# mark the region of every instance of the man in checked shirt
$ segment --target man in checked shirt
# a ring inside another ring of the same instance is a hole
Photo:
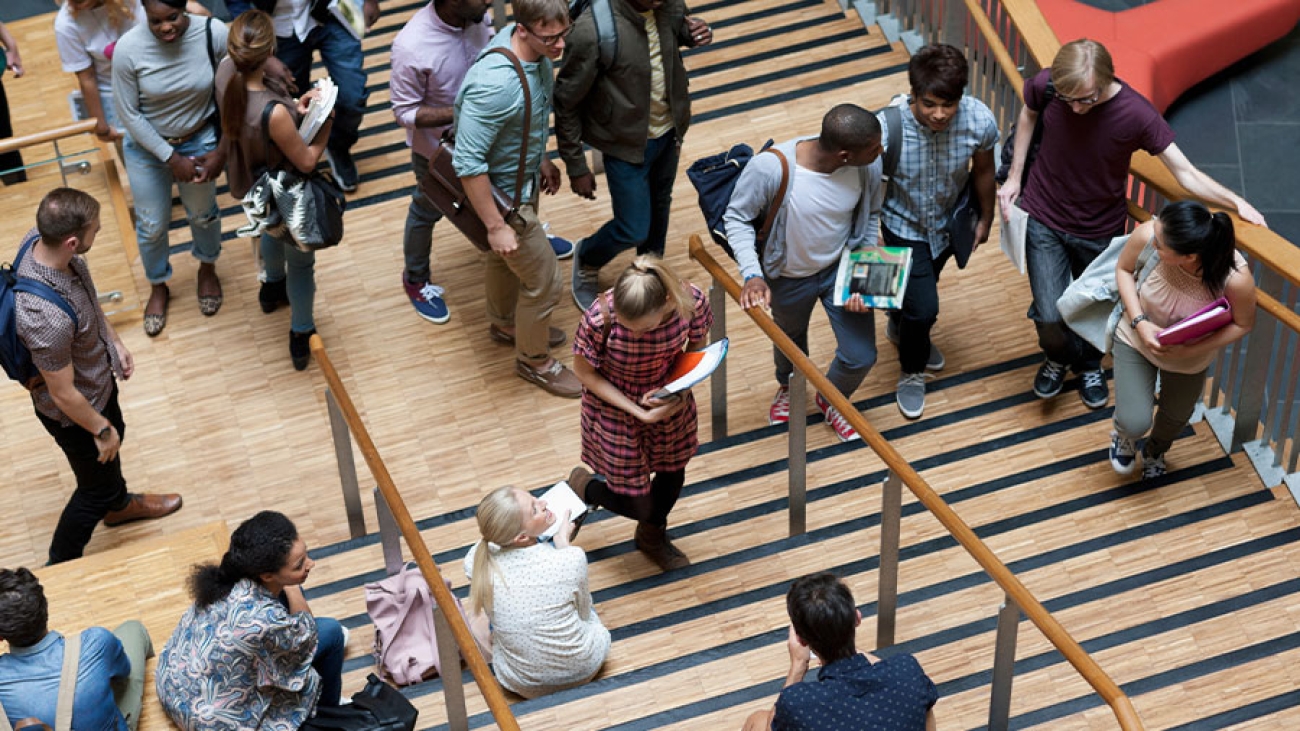
[[[60,306],[35,294],[20,292],[15,294],[15,323],[18,336],[29,351],[41,376],[29,387],[38,418],[65,453],[78,484],[60,517],[48,552],[50,564],[79,558],[100,520],[110,527],[136,521],[163,517],[180,509],[183,500],[176,494],[128,494],[118,454],[125,428],[119,403],[115,377],[130,378],[134,368],[132,356],[103,313],[83,254],[91,250],[100,227],[99,203],[86,193],[61,187],[48,193],[37,208],[37,238],[16,270],[17,276],[41,281],[59,293],[76,314],[75,324]]]
[[[926,370],[937,371],[946,365],[942,353],[929,339],[939,311],[937,284],[941,270],[954,252],[943,229],[969,176],[974,178],[973,192],[978,195],[980,210],[974,246],[987,241],[996,205],[994,148],[999,134],[994,116],[984,103],[963,93],[968,80],[968,64],[961,51],[943,43],[922,47],[909,61],[910,96],[896,98],[893,104],[902,107],[899,163],[889,182],[881,212],[882,239],[886,246],[911,247],[913,254],[911,274],[901,310],[889,310],[886,337],[898,346],[901,372],[895,399],[902,413],[910,419],[920,418],[924,409]],[[891,135],[884,110],[876,114],[882,125],[882,143],[887,146]]]

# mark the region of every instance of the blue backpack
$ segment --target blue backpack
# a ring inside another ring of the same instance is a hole
[[[23,258],[31,249],[38,237],[37,232],[32,232],[22,242],[12,265],[0,266],[0,365],[9,377],[27,387],[30,382],[39,375],[39,371],[33,363],[30,352],[17,334],[15,294],[21,292],[35,295],[55,304],[70,317],[75,330],[78,320],[72,306],[56,291],[45,283],[15,274]]]
[[[699,204],[711,237],[734,260],[735,254],[726,237],[724,222],[724,217],[736,184],[742,171],[755,155],[772,149],[781,159],[783,175],[778,194],[761,217],[763,221],[761,225],[756,225],[756,245],[760,260],[765,242],[776,213],[782,204],[788,183],[788,164],[783,155],[773,149],[773,140],[768,140],[756,154],[748,144],[738,144],[725,151],[695,161],[687,170],[688,178],[698,193]]]

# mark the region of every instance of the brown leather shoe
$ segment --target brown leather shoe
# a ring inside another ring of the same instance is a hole
[[[182,497],[177,494],[131,494],[129,504],[123,509],[110,512],[102,519],[106,527],[114,527],[137,521],[162,518],[179,510],[182,506]]]
[[[586,487],[594,475],[584,467],[578,466],[572,470],[566,481],[575,494],[585,503],[589,503],[586,497]]]
[[[665,572],[690,566],[690,561],[687,556],[674,546],[666,534],[666,527],[662,525],[657,526],[644,521],[638,523],[635,535],[635,544],[637,549]]]
[[[536,369],[532,366],[522,361],[516,361],[516,374],[525,380],[538,386],[550,394],[564,398],[580,398],[582,391],[582,384],[574,373],[557,360],[552,359],[551,364],[543,369]]]

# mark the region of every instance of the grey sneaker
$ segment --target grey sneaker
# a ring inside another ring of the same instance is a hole
[[[1133,472],[1136,465],[1136,446],[1134,440],[1120,436],[1117,431],[1111,431],[1112,442],[1109,451],[1109,461],[1114,471],[1121,475],[1129,475]]]
[[[904,373],[898,382],[896,394],[896,402],[903,415],[910,419],[916,419],[921,417],[925,407],[926,385],[927,373],[916,373],[910,374]]]
[[[946,365],[946,358],[931,339],[930,349],[925,366],[926,370],[933,371],[941,371]],[[887,317],[886,326],[886,339],[897,347],[900,341],[899,332],[899,316],[895,315],[896,311],[891,311]]]
[[[599,276],[600,268],[587,266],[575,260],[573,267],[572,280],[572,296],[577,307],[585,313],[590,308],[600,293]]]

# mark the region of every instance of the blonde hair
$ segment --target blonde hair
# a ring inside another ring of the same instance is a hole
[[[507,550],[522,530],[523,516],[516,494],[519,490],[512,486],[504,486],[494,490],[483,498],[477,509],[476,518],[481,536],[477,546],[472,569],[473,574],[469,598],[472,611],[482,611],[491,614],[493,603],[493,582],[498,570],[493,554],[493,550]]]
[[[1113,61],[1109,51],[1101,43],[1088,39],[1079,39],[1063,45],[1054,58],[1051,68],[1051,79],[1059,94],[1070,96],[1086,87],[1089,81],[1093,82],[1097,91],[1103,95],[1115,77]]]
[[[659,311],[670,301],[675,311],[683,318],[690,318],[695,308],[694,299],[688,292],[686,286],[660,258],[649,256],[640,256],[635,259],[619,277],[613,288],[613,300],[615,312],[627,320],[635,320]]]
[[[125,24],[132,22],[135,16],[134,7],[139,0],[102,0],[109,24],[116,31],[121,32]],[[78,11],[70,7],[70,12],[75,16]],[[60,5],[66,4],[66,0],[58,0]],[[84,10],[93,9],[88,7]]]

